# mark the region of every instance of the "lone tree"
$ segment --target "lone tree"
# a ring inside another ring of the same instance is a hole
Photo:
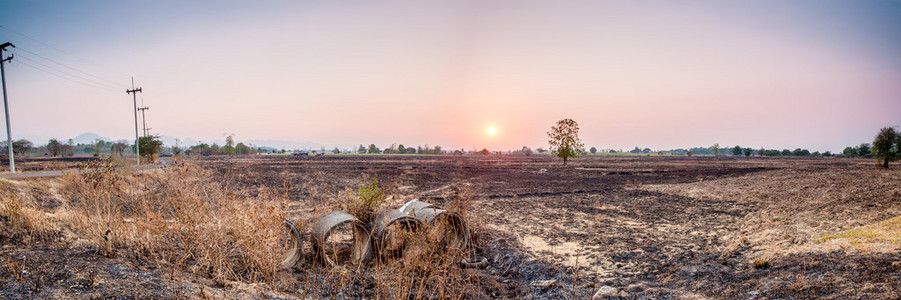
[[[579,126],[573,119],[564,119],[557,122],[555,126],[552,126],[551,131],[547,132],[549,138],[550,150],[557,156],[563,159],[563,163],[565,166],[569,157],[575,158],[584,152],[583,148],[584,146],[578,136]]]
[[[895,161],[901,159],[901,135],[892,127],[886,127],[881,129],[875,138],[872,145],[872,155],[878,159],[883,161],[883,167],[888,168],[890,161]]]

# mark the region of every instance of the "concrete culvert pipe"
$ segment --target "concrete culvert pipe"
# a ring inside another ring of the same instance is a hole
[[[383,255],[400,253],[404,248],[406,241],[410,234],[418,230],[422,225],[421,221],[396,209],[390,209],[384,211],[378,215],[373,223],[373,234],[377,251]]]
[[[447,212],[446,210],[437,208],[430,204],[415,200],[411,200],[402,207],[404,212],[416,218],[425,224],[429,225],[428,233],[431,240],[438,242],[441,245],[456,250],[465,250],[468,246],[470,242],[470,234],[464,220],[459,214]]]
[[[371,257],[371,235],[364,223],[348,213],[340,211],[333,211],[320,217],[313,225],[311,242],[315,253],[322,262],[333,267],[343,264],[350,263],[354,265],[365,263]]]
[[[435,206],[432,204],[420,201],[417,199],[413,199],[404,204],[399,210],[404,213],[412,215],[412,212],[428,208],[432,208]]]
[[[288,231],[289,237],[286,241],[286,249],[285,256],[280,266],[284,269],[289,269],[293,267],[301,257],[301,253],[302,237],[299,231],[294,223],[289,220],[285,220],[284,223]]]

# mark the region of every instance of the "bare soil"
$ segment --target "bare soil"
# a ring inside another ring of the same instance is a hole
[[[359,188],[367,178],[374,177],[396,194],[389,205],[395,207],[412,198],[444,205],[456,193],[470,193],[473,198],[470,225],[474,230],[475,256],[488,258],[487,269],[464,269],[462,283],[469,286],[468,298],[590,298],[600,286],[612,286],[637,299],[702,298],[726,299],[743,298],[897,299],[901,293],[901,247],[896,239],[850,239],[833,237],[849,230],[857,230],[901,215],[901,168],[876,169],[872,160],[836,159],[622,156],[586,156],[572,161],[566,166],[550,156],[434,156],[329,155],[312,157],[278,157],[264,156],[199,158],[192,161],[217,172],[215,180],[250,190],[268,189],[291,199],[290,214],[302,226],[320,214],[341,207],[338,198]],[[222,285],[186,271],[180,277],[168,275],[174,272],[126,255],[108,259],[92,249],[70,246],[23,244],[1,236],[0,260],[24,261],[30,273],[25,277],[0,267],[0,298],[63,297],[85,298],[130,296],[150,298],[200,297],[204,295],[257,298],[280,297],[370,297],[373,280],[363,278],[356,289],[346,290],[297,284],[320,267],[307,257],[280,287],[235,282]],[[43,276],[39,289],[27,280]],[[557,280],[551,286],[536,283],[543,280]],[[99,284],[84,281],[92,275]]]

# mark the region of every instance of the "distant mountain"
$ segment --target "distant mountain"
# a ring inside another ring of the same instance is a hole
[[[93,133],[87,132],[85,132],[71,139],[77,144],[92,144],[96,142],[96,140],[111,141],[111,139],[104,137],[98,135]],[[60,142],[67,142],[64,140]]]
[[[255,147],[270,147],[278,149],[284,149],[291,150],[289,149],[308,150],[318,150],[322,148],[331,149],[335,148],[336,145],[325,145],[309,141],[301,142],[282,140],[249,140],[243,142],[249,146],[252,145]],[[337,145],[340,149],[354,149],[355,146],[351,145]]]
[[[159,137],[159,140],[162,141],[165,146],[172,146],[176,145],[176,141],[179,147],[188,147],[199,144],[201,142],[190,138],[179,138],[171,136],[166,136],[164,135]]]

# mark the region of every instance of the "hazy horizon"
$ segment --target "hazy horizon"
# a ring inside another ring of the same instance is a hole
[[[309,141],[323,145],[439,145],[447,149],[508,149],[547,147],[545,133],[558,120],[569,117],[579,122],[584,146],[629,150],[636,146],[657,150],[713,145],[839,152],[845,147],[871,142],[880,127],[901,125],[901,1],[756,1],[748,3],[701,1],[691,5],[662,1],[548,3],[540,1],[368,2],[200,2],[29,1],[5,2],[0,14],[0,42],[13,42],[14,61],[5,65],[13,138],[27,138],[40,145],[52,137],[67,139],[88,131],[111,139],[134,138],[133,99],[125,93],[132,76],[144,92],[137,96],[148,107],[147,124],[153,134],[211,142],[233,134],[237,140]],[[486,134],[490,126],[498,133]]]

